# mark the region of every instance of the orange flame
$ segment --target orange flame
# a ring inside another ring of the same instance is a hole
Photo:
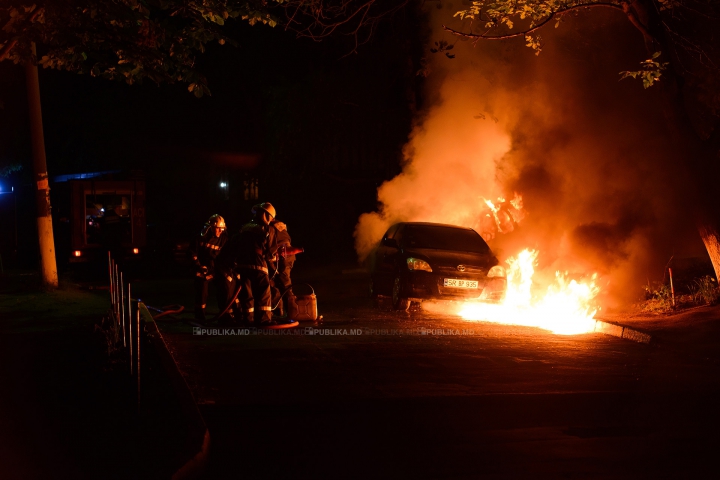
[[[533,283],[532,278],[534,274],[538,251],[525,249],[515,258],[507,259],[508,266],[507,272],[508,288],[506,298],[502,304],[489,304],[472,301],[462,303],[457,314],[466,320],[473,321],[484,321],[496,323],[537,327],[559,334],[571,335],[592,332],[595,328],[594,316],[599,308],[593,303],[600,289],[596,284],[597,274],[593,275],[589,281],[581,282],[567,279],[567,273],[556,272],[554,283],[547,286],[543,295],[532,297]],[[431,303],[425,307],[434,311]]]
[[[515,192],[513,200],[508,201],[502,197],[498,197],[496,202],[484,198],[482,199],[487,208],[483,207],[483,211],[475,226],[485,240],[491,240],[499,233],[511,233],[525,216],[523,205],[522,197]]]

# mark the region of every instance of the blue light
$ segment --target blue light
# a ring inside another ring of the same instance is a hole
[[[61,175],[54,177],[53,181],[57,183],[64,182],[71,180],[79,180],[90,179],[98,177],[109,174],[120,173],[122,170],[108,170],[106,171],[90,172],[71,174]]]

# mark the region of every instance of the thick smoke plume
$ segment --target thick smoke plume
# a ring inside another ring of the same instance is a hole
[[[470,226],[481,232],[482,220],[488,213],[484,199],[522,197],[526,216],[511,232],[487,239],[501,261],[525,248],[539,249],[539,272],[552,277],[557,269],[578,276],[600,273],[606,304],[636,299],[645,282],[662,278],[669,257],[703,255],[703,247],[682,200],[687,186],[666,130],[658,93],[630,80],[618,81],[618,71],[634,68],[645,56],[641,37],[621,15],[591,13],[565,21],[557,30],[547,29],[543,52],[537,57],[521,40],[504,42],[464,42],[444,32],[439,26],[452,20],[453,6],[435,10],[432,42],[443,39],[454,44],[455,59],[431,54],[426,96],[433,102],[419,121],[406,146],[403,173],[378,188],[379,211],[361,215],[356,230],[356,249],[361,260],[367,256],[389,225],[399,221],[428,221]]]
[[[472,85],[466,85],[462,95],[457,95],[449,90],[458,87],[448,82],[440,87],[441,101],[432,109],[422,124],[416,128],[405,149],[406,163],[402,174],[378,188],[378,199],[381,204],[381,212],[365,214],[360,218],[356,236],[358,252],[362,256],[366,255],[382,235],[389,225],[398,221],[425,221],[473,226],[478,220],[480,212],[488,209],[483,198],[494,199],[503,192],[496,179],[496,164],[511,148],[511,139],[501,126],[491,120],[475,120],[457,112],[464,112],[468,104],[473,104],[476,116],[486,110],[483,98],[478,96]]]

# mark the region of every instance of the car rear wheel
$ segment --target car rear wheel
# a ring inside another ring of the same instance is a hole
[[[394,280],[393,284],[392,295],[392,305],[395,310],[399,310],[408,311],[411,301],[407,298],[402,296],[403,287],[402,281],[398,275]]]

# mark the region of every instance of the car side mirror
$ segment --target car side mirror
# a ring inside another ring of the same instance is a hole
[[[381,243],[384,246],[395,248],[399,248],[398,247],[396,240],[391,238],[384,238]]]

